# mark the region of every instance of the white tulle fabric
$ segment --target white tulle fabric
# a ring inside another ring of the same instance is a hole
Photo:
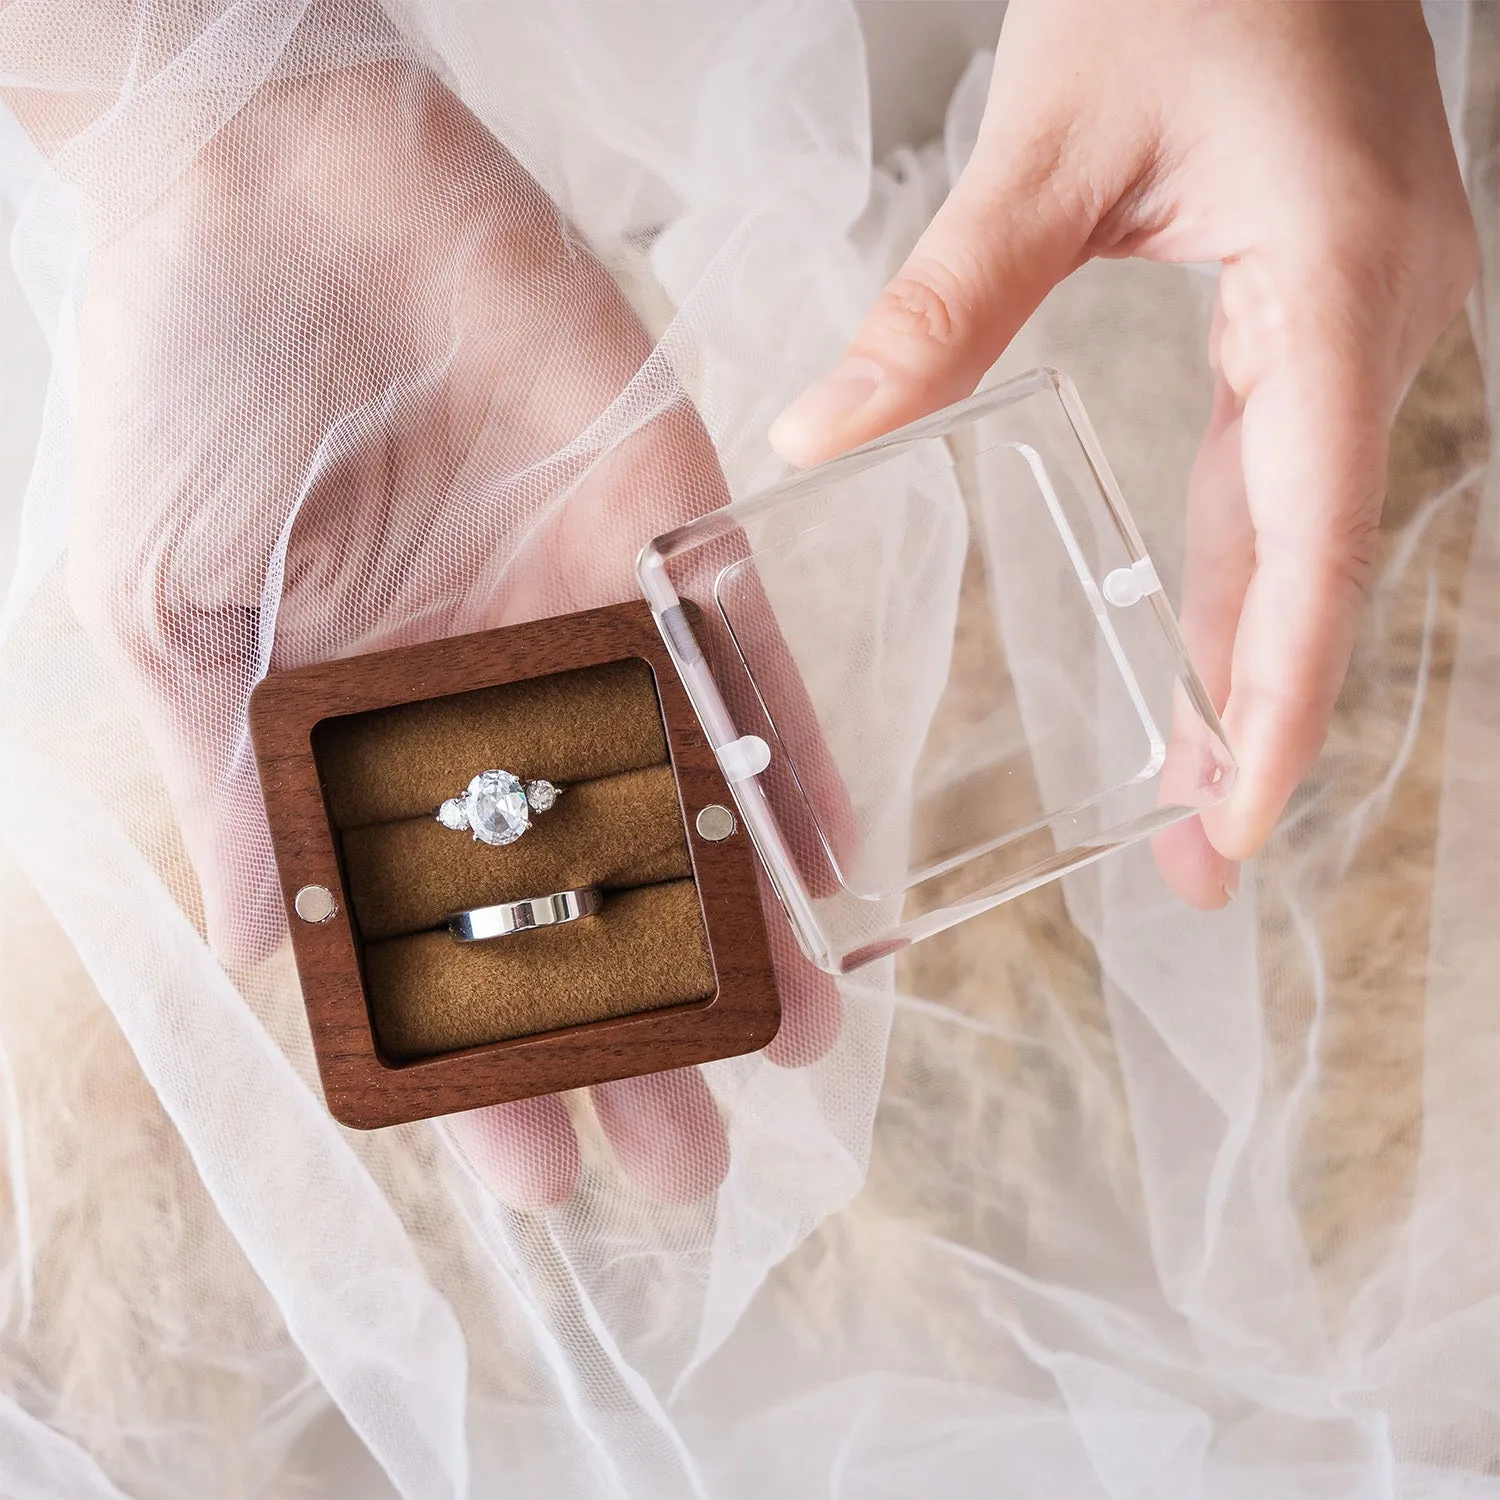
[[[566,1204],[518,1211],[444,1123],[357,1135],[323,1112],[247,759],[245,698],[268,667],[628,596],[634,546],[723,494],[710,461],[650,436],[695,405],[734,496],[777,477],[763,432],[778,407],[827,363],[943,194],[976,129],[987,64],[977,58],[950,105],[946,138],[873,166],[859,18],[844,0],[390,6],[262,0],[103,5],[16,0],[0,9],[0,189],[14,275],[0,278],[0,477],[8,520],[0,553],[0,897],[0,1493],[23,1500],[261,1496],[1004,1497],[1500,1497],[1500,472],[1488,463],[1484,398],[1438,389],[1393,497],[1388,556],[1328,753],[1231,909],[1195,916],[1169,898],[1144,854],[1117,858],[845,984],[839,1040],[807,1067],[743,1058],[705,1069],[730,1147],[718,1192],[673,1203],[626,1171],[588,1099],[569,1101],[583,1172]],[[1001,365],[1057,364],[1075,378],[1172,593],[1187,473],[1207,408],[1209,280],[1199,269],[1091,266],[1050,298]],[[1499,12],[1438,4],[1430,17],[1487,259],[1470,321],[1492,420],[1500,390]],[[524,167],[579,236],[549,258],[532,245],[551,220]],[[390,465],[405,465],[400,513],[360,499]],[[390,167],[424,131],[433,171],[404,179]],[[473,113],[470,124],[430,109],[435,76]],[[473,226],[481,189],[512,205],[483,234]],[[922,733],[892,708],[891,753]]]

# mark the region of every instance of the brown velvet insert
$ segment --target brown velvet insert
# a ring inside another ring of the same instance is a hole
[[[630,659],[324,721],[314,731],[314,748],[332,820],[339,829],[351,913],[365,941],[364,981],[374,1029],[387,1057],[401,1061],[709,998],[716,986],[652,670],[643,660]],[[493,767],[511,770],[524,780],[545,776],[566,788],[558,802],[513,845],[494,847],[438,824],[432,814],[443,798],[461,793],[475,773]],[[605,907],[593,917],[560,927],[472,944],[458,943],[442,924],[455,911],[591,884],[607,889]]]
[[[544,778],[565,785],[668,762],[666,744],[651,668],[637,657],[591,667],[324,721],[315,730],[315,749],[332,820],[341,829],[411,818],[434,812],[443,799],[462,793],[475,773],[490,768],[508,769],[523,779]],[[433,682],[434,694],[442,694],[442,682]]]
[[[663,765],[571,786],[548,813],[537,817],[528,833],[512,845],[496,848],[442,826],[430,816],[357,828],[343,834],[343,847],[351,907],[363,936],[372,941],[433,928],[457,910],[540,895],[593,883],[610,890],[690,877],[691,865],[672,768]]]
[[[365,963],[377,1037],[387,1057],[400,1061],[709,998],[716,988],[695,884],[687,879],[610,894],[599,914],[556,928],[524,933],[496,941],[459,944],[444,929],[371,944],[366,948]]]

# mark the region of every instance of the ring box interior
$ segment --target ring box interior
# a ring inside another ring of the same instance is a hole
[[[735,804],[644,601],[270,675],[252,697],[251,727],[312,1035],[330,1112],[353,1127],[381,1126],[729,1056],[766,1046],[780,1021],[750,842],[736,819],[729,837],[709,840],[696,830],[700,811]],[[511,845],[495,846],[437,822],[435,809],[491,767],[563,787],[559,800]],[[445,923],[454,912],[592,885],[603,892],[601,910],[574,922],[479,942],[458,942]],[[311,886],[333,893],[333,913],[323,922],[298,917],[298,894]]]

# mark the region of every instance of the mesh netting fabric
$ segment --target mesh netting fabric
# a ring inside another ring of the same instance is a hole
[[[1500,8],[1437,4],[1429,18],[1486,260],[1480,290],[1412,387],[1396,428],[1382,570],[1328,748],[1236,903],[1195,915],[1168,896],[1145,851],[1119,856],[830,987],[770,915],[788,1022],[768,1054],[372,1135],[344,1131],[322,1109],[245,729],[247,695],[266,670],[633,597],[632,560],[649,537],[778,477],[764,430],[786,399],[827,364],[942,197],[976,130],[988,63],[977,58],[950,103],[946,136],[873,165],[860,19],[845,2],[375,6],[355,0],[11,4],[0,8],[0,188],[14,276],[0,285],[0,484],[14,522],[0,632],[0,1492],[27,1500],[112,1496],[1096,1496],[1500,1495],[1494,1143],[1500,1136],[1500,483],[1487,438],[1500,384]],[[1075,378],[1173,598],[1188,469],[1208,412],[1211,277],[1196,268],[1101,264],[1070,277],[1019,336],[998,373],[1054,363]],[[860,740],[910,764],[925,728],[894,698]]]

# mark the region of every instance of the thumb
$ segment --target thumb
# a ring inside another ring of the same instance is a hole
[[[770,427],[769,440],[778,454],[798,466],[817,463],[969,395],[1046,294],[1083,259],[1096,219],[1076,155],[1065,149],[1066,136],[1015,142],[998,135],[982,138],[970,162],[899,272],[884,290],[837,365],[791,403]]]
[[[79,447],[78,516],[69,538],[64,577],[72,612],[116,683],[161,776],[198,889],[177,891],[221,961],[235,966],[259,963],[276,951],[285,934],[286,921],[254,758],[244,726],[245,706],[253,684],[258,615],[234,601],[246,594],[228,563],[213,572],[192,563],[193,518],[165,503],[137,470],[134,485],[116,477],[85,430]],[[112,491],[123,498],[111,507],[97,501]]]

